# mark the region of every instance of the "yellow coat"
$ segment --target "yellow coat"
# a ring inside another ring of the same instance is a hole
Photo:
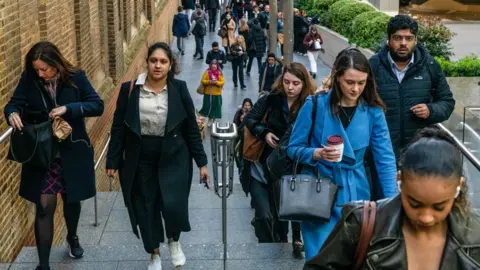
[[[218,96],[222,94],[222,90],[224,83],[224,77],[222,73],[220,73],[218,81],[214,85],[210,85],[209,80],[210,82],[209,74],[208,76],[208,71],[209,70],[205,71],[202,77],[202,82],[204,86],[205,84],[205,94],[208,95]]]

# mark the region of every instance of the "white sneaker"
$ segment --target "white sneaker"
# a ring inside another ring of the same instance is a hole
[[[148,270],[162,270],[161,260],[160,255],[154,254],[151,256],[151,260],[150,263],[148,267]]]
[[[171,242],[168,244],[171,255],[172,260],[172,264],[176,267],[180,267],[184,265],[186,261],[186,258],[182,250],[181,246],[179,242]]]

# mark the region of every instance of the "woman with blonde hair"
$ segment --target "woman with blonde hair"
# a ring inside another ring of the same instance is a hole
[[[222,96],[221,96],[224,83],[224,77],[219,65],[218,61],[214,59],[210,64],[208,69],[203,74],[201,83],[205,86],[204,96],[202,108],[199,112],[202,116],[208,118],[208,126],[210,126],[214,120],[222,117]]]
[[[241,89],[246,89],[244,81],[244,60],[246,56],[246,46],[244,37],[240,34],[236,39],[234,44],[230,48],[230,52],[229,61],[232,61],[233,77],[234,87],[237,88],[238,86],[238,76],[240,80]]]

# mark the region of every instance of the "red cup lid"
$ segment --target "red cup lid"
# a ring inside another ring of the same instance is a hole
[[[333,136],[329,136],[327,140],[327,144],[332,145],[339,145],[344,143],[344,142],[343,138],[339,135],[331,135]]]

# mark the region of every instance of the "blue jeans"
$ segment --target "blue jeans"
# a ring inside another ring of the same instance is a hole
[[[194,56],[199,54],[202,59],[204,55],[203,55],[204,37],[199,36],[195,36],[195,40],[196,48]]]

